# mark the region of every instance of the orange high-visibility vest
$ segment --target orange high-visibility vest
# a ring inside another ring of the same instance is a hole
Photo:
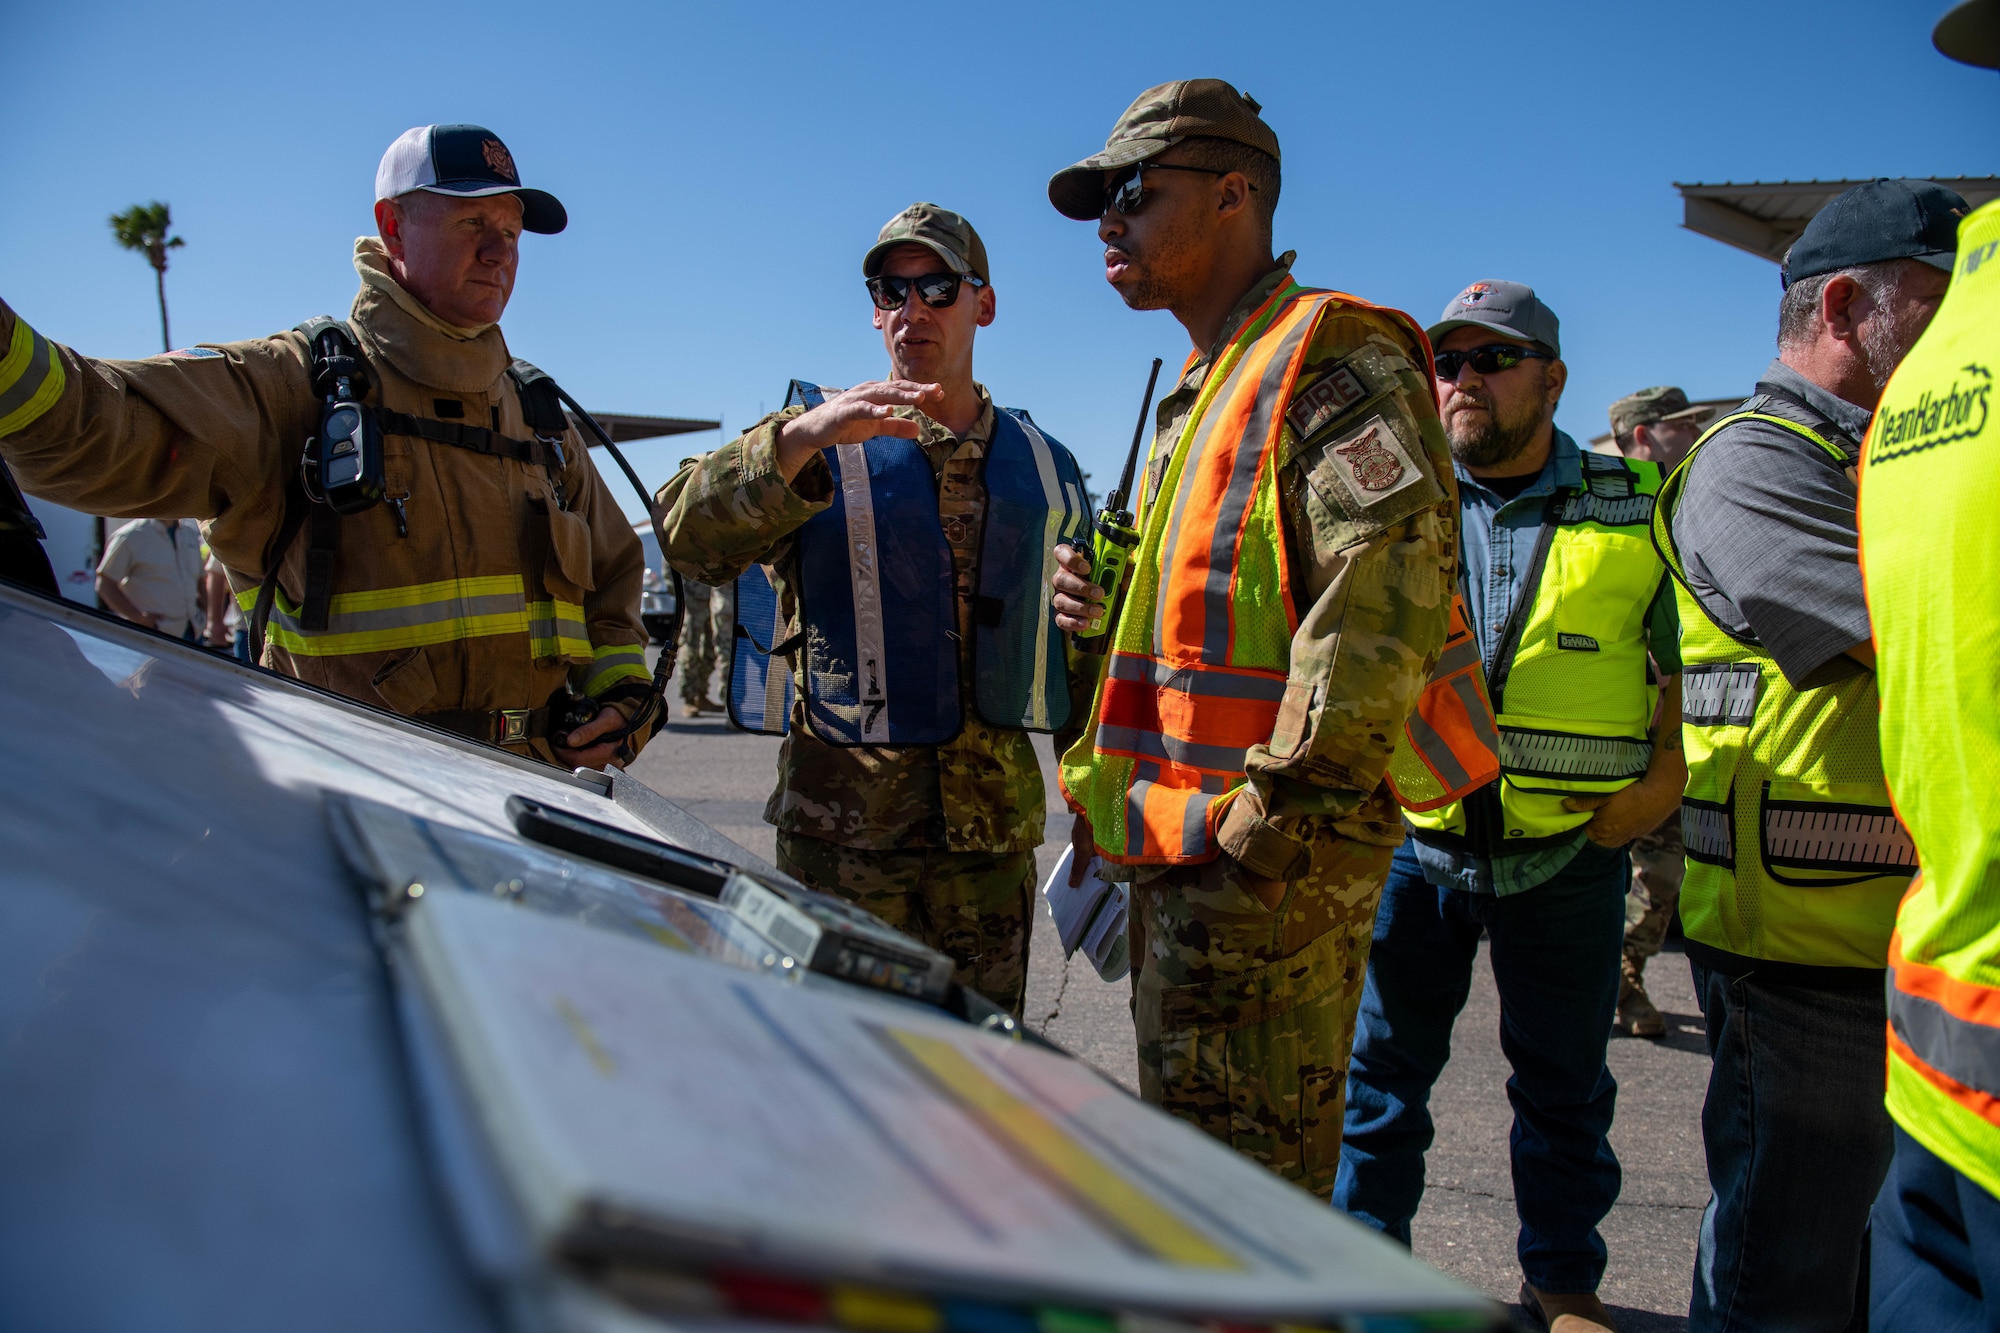
[[[1453,593],[1450,629],[1429,682],[1408,722],[1385,776],[1397,800],[1406,810],[1425,811],[1448,805],[1497,780],[1500,774],[1497,727],[1479,647],[1470,628],[1461,593]]]
[[[1319,320],[1338,306],[1383,311],[1409,327],[1430,371],[1429,341],[1407,316],[1344,294],[1304,289],[1288,279],[1247,320],[1212,368],[1168,458],[1164,475],[1140,514],[1141,539],[1089,725],[1061,763],[1060,782],[1068,804],[1091,821],[1099,854],[1123,864],[1199,863],[1218,855],[1216,831],[1230,801],[1246,780],[1247,751],[1271,740],[1289,676],[1291,638],[1297,624],[1277,490],[1278,450],[1288,404]]]

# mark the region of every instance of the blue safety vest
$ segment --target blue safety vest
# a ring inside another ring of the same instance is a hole
[[[728,695],[731,719],[741,729],[782,736],[789,728],[795,689],[790,654],[805,652],[805,721],[816,739],[839,745],[918,745],[945,743],[959,732],[963,710],[952,558],[939,514],[936,482],[929,460],[913,439],[879,437],[822,451],[834,482],[832,504],[799,528],[796,560],[800,626],[785,622],[767,568],[755,565],[737,580],[737,616]],[[1068,724],[1071,712],[1061,631],[1055,625],[1047,591],[1056,544],[1079,539],[1088,507],[1080,469],[1066,448],[1038,429],[1025,412],[1000,408],[983,470],[987,499],[973,618],[973,701],[981,719],[994,726],[1052,732]],[[817,386],[793,380],[785,405],[817,406],[824,398]]]

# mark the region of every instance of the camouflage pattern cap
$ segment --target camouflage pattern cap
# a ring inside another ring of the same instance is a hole
[[[1696,425],[1705,424],[1714,414],[1715,409],[1708,407],[1691,407],[1683,390],[1674,386],[1656,386],[1641,390],[1617,400],[1609,407],[1609,421],[1614,435],[1622,437],[1629,434],[1636,426],[1684,420]]]
[[[971,274],[990,286],[991,280],[986,249],[972,225],[960,215],[927,202],[913,204],[888,221],[879,232],[877,241],[865,254],[863,264],[864,277],[877,277],[889,252],[900,244],[917,244],[933,250],[955,275]]]
[[[1220,79],[1191,79],[1159,85],[1142,92],[1117,121],[1102,151],[1053,175],[1048,186],[1049,199],[1059,212],[1078,221],[1096,221],[1104,212],[1102,173],[1145,161],[1190,136],[1212,137],[1244,144],[1280,160],[1278,137],[1260,117],[1260,103]]]

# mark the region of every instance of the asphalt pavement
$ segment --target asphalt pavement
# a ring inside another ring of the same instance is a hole
[[[1663,1333],[1684,1328],[1698,1225],[1707,1196],[1698,1117],[1709,1064],[1685,958],[1670,951],[1654,961],[1647,975],[1652,996],[1668,1018],[1669,1034],[1660,1042],[1613,1038],[1608,1061],[1620,1087],[1612,1143],[1624,1170],[1622,1197],[1602,1226],[1611,1258],[1601,1292],[1624,1333]],[[1428,1192],[1413,1225],[1415,1253],[1433,1265],[1511,1304],[1520,1284],[1507,1140],[1512,1114],[1503,1088],[1509,1071],[1498,1041],[1499,1003],[1482,944],[1471,999],[1455,1030],[1453,1057],[1432,1096],[1438,1135],[1427,1159]],[[721,716],[686,717],[676,689],[670,696],[674,716],[631,769],[638,777],[756,855],[773,859],[775,836],[761,815],[773,784],[779,741],[737,732]],[[1046,906],[1040,907],[1031,944],[1026,1018],[1036,1029],[1136,1093],[1136,1076],[1128,982],[1104,983],[1085,959],[1064,960]],[[1039,742],[1050,792],[1049,835],[1037,858],[1045,878],[1066,841],[1070,818],[1056,797],[1048,744]]]

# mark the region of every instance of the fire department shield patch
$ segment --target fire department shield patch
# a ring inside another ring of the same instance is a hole
[[[498,139],[488,138],[482,141],[482,156],[487,165],[503,180],[518,183],[518,174],[508,149]]]
[[[1413,462],[1391,424],[1380,414],[1371,417],[1353,430],[1328,444],[1323,457],[1361,506],[1371,506],[1422,479],[1424,474]]]

